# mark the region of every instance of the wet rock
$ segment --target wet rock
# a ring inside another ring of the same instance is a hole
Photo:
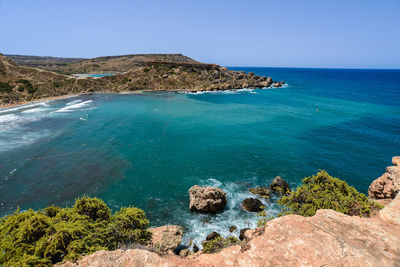
[[[269,199],[270,197],[270,190],[268,188],[264,187],[255,187],[257,188],[253,188],[249,189],[249,191],[250,193],[258,195],[260,198]]]
[[[191,211],[195,211],[203,213],[215,213],[219,211],[223,210],[226,205],[226,193],[222,189],[213,187],[203,187],[196,185],[189,188],[190,201],[189,208]]]
[[[283,179],[279,176],[277,176],[271,183],[270,188],[271,190],[280,194],[285,194],[289,192],[290,192],[290,188],[288,182]]]
[[[232,226],[229,227],[229,232],[233,232],[233,231],[237,230],[237,227],[232,225]]]
[[[263,204],[262,203],[259,199],[253,198],[245,198],[247,199],[243,200],[242,205],[244,209],[250,212],[259,212],[263,210],[264,208]]]
[[[152,232],[152,236],[151,245],[156,248],[164,252],[166,252],[171,251],[171,252],[177,248],[181,242],[183,233],[183,229],[181,226],[173,225],[167,225],[155,228],[152,228],[148,229]]]
[[[245,238],[245,232],[251,229],[249,228],[244,228],[240,230],[239,238],[240,240],[244,240]]]
[[[381,176],[372,182],[369,187],[368,194],[370,198],[377,199],[394,199],[400,190],[400,157],[392,157],[392,163],[396,166],[391,166],[386,168],[386,172]]]
[[[278,82],[276,82],[271,85],[274,87],[282,87],[282,85]]]
[[[213,240],[214,239],[220,237],[220,234],[214,231],[213,232],[207,235],[206,240],[207,241]]]

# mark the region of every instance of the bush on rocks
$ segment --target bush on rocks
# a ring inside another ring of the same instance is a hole
[[[30,209],[22,212],[18,210],[12,214],[0,219],[0,266],[40,266],[49,265],[66,260],[76,261],[81,255],[86,255],[99,250],[112,250],[124,244],[133,243],[146,244],[152,235],[147,229],[149,222],[146,218],[144,212],[138,208],[130,207],[123,208],[114,215],[103,201],[97,198],[90,198],[85,196],[77,199],[73,208],[62,208],[51,206],[43,210],[35,211]]]
[[[208,241],[205,241],[202,243],[203,247],[203,253],[210,254],[217,253],[221,251],[223,249],[230,246],[235,245],[240,243],[239,239],[233,236],[230,236],[226,238],[220,236]]]
[[[281,197],[278,201],[279,204],[284,206],[282,214],[296,214],[304,216],[312,216],[320,209],[330,209],[349,215],[356,215],[369,217],[372,210],[382,208],[378,203],[371,201],[363,194],[359,192],[353,187],[348,185],[346,182],[334,177],[330,176],[327,172],[322,170],[313,176],[304,178],[302,181],[303,184],[294,191],[292,191],[287,195]]]

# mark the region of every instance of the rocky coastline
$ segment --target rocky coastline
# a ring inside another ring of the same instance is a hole
[[[116,75],[97,78],[87,77],[77,77],[42,69],[19,65],[0,53],[0,106],[15,105],[48,98],[61,97],[66,95],[102,92],[113,93],[148,91],[196,92],[207,91],[232,90],[246,88],[262,88],[281,87],[284,82],[276,82],[269,77],[255,75],[253,72],[233,71],[215,64],[208,64],[195,62],[143,61],[137,62],[133,65],[128,65],[133,68],[119,72],[116,68]],[[107,61],[98,64],[108,65]]]
[[[400,177],[400,157],[394,157],[392,161],[394,166],[388,167],[385,173],[380,177],[372,182],[369,188],[369,201],[377,200],[385,205],[383,209],[372,211],[370,216],[351,216],[329,209],[319,209],[312,217],[305,217],[297,215],[286,215],[265,222],[264,226],[254,229],[240,229],[240,239],[220,236],[217,232],[211,232],[203,243],[203,250],[199,251],[196,245],[193,252],[186,249],[178,249],[183,233],[181,226],[164,226],[155,228],[151,247],[157,250],[138,248],[110,251],[98,251],[75,262],[66,262],[60,266],[70,267],[75,266],[206,266],[362,266],[398,266],[400,262],[400,199],[398,184]],[[219,212],[224,209],[226,202],[226,193],[219,188],[207,187],[201,187],[196,185],[189,189],[190,199],[189,207],[193,212],[208,213]],[[268,197],[273,192],[283,195],[288,193],[290,189],[286,181],[280,177],[276,177],[269,188],[261,187],[250,189],[256,198],[246,199],[242,204],[244,209],[250,211],[258,211],[258,198]],[[232,231],[237,230],[232,226]],[[215,250],[215,245],[220,246]]]

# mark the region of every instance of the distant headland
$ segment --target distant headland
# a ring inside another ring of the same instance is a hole
[[[221,66],[214,64],[201,63],[181,54],[144,54],[100,57],[91,59],[75,58],[42,57],[36,56],[6,55],[0,54],[0,105],[5,106],[43,99],[78,94],[100,92],[111,92],[116,93],[141,90],[158,91],[204,91],[227,90],[246,88],[257,88],[280,87],[283,82],[274,82],[271,77],[259,76],[252,72],[248,73],[241,71],[233,71]]]

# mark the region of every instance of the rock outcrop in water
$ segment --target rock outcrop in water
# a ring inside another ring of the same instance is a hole
[[[283,179],[279,176],[277,176],[271,183],[270,187],[272,191],[282,194],[284,194],[290,191],[290,188],[288,182]]]
[[[213,187],[202,187],[197,185],[193,185],[189,190],[190,200],[189,209],[192,211],[196,211],[202,213],[216,213],[224,209],[226,205],[226,193],[222,189]]]
[[[296,215],[287,215],[268,222],[265,227],[252,231],[247,231],[248,242],[243,246],[238,245],[229,247],[216,254],[203,254],[197,257],[189,259],[171,255],[161,256],[155,253],[140,249],[108,251],[100,251],[83,258],[76,263],[64,263],[64,267],[81,266],[214,266],[400,266],[400,195],[375,216],[371,218],[363,218],[356,216],[350,216],[330,210],[319,210],[313,217],[304,217]]]
[[[251,212],[258,212],[262,211],[264,207],[263,206],[262,202],[259,199],[255,198],[247,198],[242,201],[242,205],[245,210]]]
[[[270,190],[268,188],[264,187],[257,187],[249,189],[249,192],[258,196],[261,198],[268,199],[270,198]]]
[[[400,157],[393,157],[392,162],[394,166],[387,167],[385,173],[380,177],[373,181],[369,188],[368,193],[369,197],[375,199],[393,199],[397,194],[400,190]]]

